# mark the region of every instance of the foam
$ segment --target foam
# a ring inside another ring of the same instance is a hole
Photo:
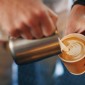
[[[75,57],[76,56],[80,56],[81,54],[85,54],[84,53],[83,49],[84,50],[83,46],[84,48],[84,44],[79,41],[75,40],[72,40],[68,43],[70,44],[66,47],[70,50],[66,52],[68,53],[67,54],[71,55]]]

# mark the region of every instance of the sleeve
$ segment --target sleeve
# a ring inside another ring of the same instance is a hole
[[[85,0],[76,0],[73,5],[73,6],[77,4],[82,5],[84,5],[85,7]]]

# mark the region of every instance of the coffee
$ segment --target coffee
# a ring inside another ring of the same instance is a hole
[[[72,38],[68,38],[64,40],[63,39],[63,43],[67,46],[68,50],[69,51],[64,51],[65,49],[62,50],[62,52],[61,57],[66,60],[69,61],[74,61],[79,59],[84,56],[85,50],[85,46],[84,48],[85,44],[85,41],[76,37],[70,37]]]
[[[62,54],[59,55],[61,59],[62,60],[69,71],[74,74],[80,74],[84,72],[85,72],[85,58],[84,60],[85,56],[85,36],[84,36],[80,34],[72,33],[74,34],[70,34],[66,36],[61,40],[68,49],[69,50],[64,49],[62,50]],[[62,45],[61,48],[63,48]]]

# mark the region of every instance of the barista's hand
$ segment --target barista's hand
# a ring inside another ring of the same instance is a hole
[[[57,18],[57,17],[51,10],[50,12],[48,8],[46,8],[46,6],[40,1],[42,0],[0,0],[0,22],[1,26],[5,31],[7,34],[13,37],[17,37],[22,36],[24,38],[29,39],[36,38],[40,38],[44,36],[48,36],[52,34],[54,33],[52,32],[54,32],[56,28],[55,29],[55,25]]]
[[[65,34],[74,33],[80,33],[85,35],[85,6],[79,5],[75,5],[72,9],[69,17],[67,25],[67,29],[65,30]]]

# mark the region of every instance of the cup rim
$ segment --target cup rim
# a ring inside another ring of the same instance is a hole
[[[84,71],[80,73],[74,73],[70,71],[69,70],[70,73],[77,76],[77,75],[81,75],[85,73],[85,71]]]

